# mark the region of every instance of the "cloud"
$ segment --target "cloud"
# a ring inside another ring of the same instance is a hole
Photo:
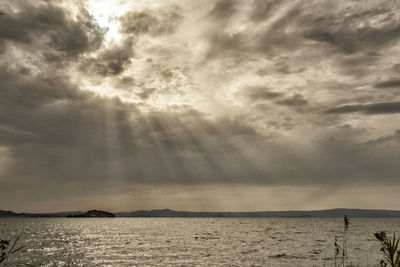
[[[226,20],[230,18],[236,11],[235,5],[235,1],[233,0],[220,0],[216,2],[212,10],[210,11],[209,16],[210,16],[215,19],[220,20]]]
[[[241,96],[243,95],[250,100],[255,102],[264,101],[270,101],[276,104],[284,106],[293,107],[299,107],[304,106],[308,104],[308,100],[304,98],[304,96],[298,93],[288,97],[285,93],[273,91],[269,88],[265,86],[248,86],[241,89],[237,95]]]
[[[347,113],[358,112],[363,113],[368,115],[385,114],[400,113],[400,102],[378,102],[378,103],[356,104],[349,104],[343,105],[336,107],[331,108],[326,111],[328,113]]]
[[[393,134],[376,138],[368,141],[363,144],[370,146],[371,145],[385,145],[392,142],[400,142],[400,129],[396,129]]]
[[[398,185],[399,131],[393,127],[393,116],[400,112],[400,102],[395,92],[400,82],[396,78],[397,65],[392,66],[397,60],[398,20],[387,4],[308,1],[227,1],[147,5],[135,5],[125,0],[116,18],[110,10],[113,27],[108,32],[96,24],[104,21],[87,13],[89,2],[84,1],[78,7],[59,2],[6,1],[0,23],[0,199],[19,195],[21,208],[27,202],[48,201],[60,195],[76,204],[104,193],[119,196],[138,185],[158,188],[166,186],[259,186],[271,188],[277,186],[302,187],[320,185],[333,188],[382,184],[386,186]],[[377,116],[338,116],[353,113]]]
[[[368,49],[374,49],[394,44],[397,39],[398,41],[400,30],[400,25],[395,25],[393,26],[389,26],[378,29],[366,27],[357,30],[343,29],[338,29],[331,31],[327,31],[314,29],[306,33],[305,37],[312,40],[328,44],[335,48],[339,51],[346,54],[351,54]]]
[[[47,190],[53,186],[69,188],[71,184],[82,183],[81,187],[104,189],[110,181],[110,176],[119,178],[122,183],[146,183],[151,184],[168,183],[189,184],[204,181],[215,182],[225,180],[229,175],[235,181],[241,179],[230,166],[234,163],[224,160],[234,150],[233,140],[256,139],[258,135],[254,128],[241,119],[221,118],[215,121],[207,119],[205,115],[192,110],[180,110],[165,112],[141,113],[135,104],[124,103],[118,98],[101,97],[91,92],[81,90],[78,85],[72,83],[68,77],[48,70],[37,75],[3,66],[0,70],[0,85],[3,89],[0,93],[0,126],[1,145],[10,149],[14,164],[4,172],[1,189],[6,190],[23,186],[29,186],[35,190]],[[46,185],[41,189],[34,189],[37,183]],[[16,181],[11,177],[20,177]]]
[[[382,88],[387,88],[400,87],[400,80],[398,79],[392,79],[390,80],[382,81],[375,84],[374,87],[377,88],[381,89]]]
[[[261,21],[261,15],[249,14],[245,13],[247,16],[247,20],[233,23],[230,23],[230,18],[236,14],[236,2],[228,1],[221,1],[216,3],[209,15],[214,19],[205,32],[204,37],[208,44],[208,48],[205,54],[205,60],[210,61],[221,58],[237,58],[238,61],[245,61],[255,55],[266,55],[271,56],[281,51],[294,51],[298,49],[303,41],[300,33],[302,29],[298,26],[304,23],[302,19],[304,15],[301,9],[297,7],[296,3],[286,6],[281,7],[278,11],[279,16],[270,17],[266,16]],[[248,26],[240,28],[243,23]],[[232,27],[234,25],[240,29]]]
[[[205,55],[205,60],[207,61],[222,58],[236,57],[239,58],[244,56],[247,45],[246,39],[246,35],[241,33],[233,33],[235,34],[226,33],[219,31],[218,31],[207,34],[207,39],[208,49]]]
[[[269,100],[278,98],[284,95],[282,93],[271,91],[268,87],[262,86],[248,86],[250,87],[246,87],[241,90],[241,93],[245,95],[250,99],[255,101],[260,100]]]
[[[338,55],[335,59],[337,66],[338,70],[341,74],[345,76],[349,76],[357,78],[365,77],[376,71],[375,68],[379,63],[381,56],[379,53],[373,52],[361,52],[355,54],[347,55],[349,54],[343,55]]]
[[[133,34],[137,35],[144,34],[158,35],[169,34],[173,33],[181,22],[182,18],[179,7],[175,6],[164,10],[154,10],[132,11],[128,12],[119,18],[121,25],[121,32],[127,34]]]
[[[304,98],[301,94],[296,94],[292,96],[281,100],[276,101],[276,103],[282,105],[295,107],[307,105],[308,104],[308,100]]]
[[[357,6],[350,6],[351,13],[341,12],[334,16],[322,17],[318,17],[304,33],[305,38],[326,44],[335,49],[337,52],[349,55],[361,52],[376,51],[381,48],[388,47],[395,44],[399,38],[400,29],[400,25],[398,21],[391,21],[392,14],[390,9],[385,6],[378,6],[370,5],[363,9],[357,9]],[[374,19],[377,23],[374,25]]]
[[[142,89],[144,90],[136,94],[143,100],[145,100],[149,98],[156,90],[155,88],[144,88],[146,89]]]
[[[72,19],[71,14],[67,13],[64,9],[46,1],[37,1],[33,4],[27,1],[14,1],[8,3],[9,7],[4,11],[4,15],[0,17],[0,46],[4,46],[10,43],[35,46],[36,49],[40,49],[46,52],[45,46],[54,49],[54,54],[59,54],[69,56],[75,56],[88,51],[96,50],[102,42],[103,38],[103,31],[95,24],[90,16],[86,11],[82,11],[76,19]]]
[[[261,21],[265,20],[269,17],[273,16],[275,11],[277,11],[279,7],[285,4],[285,1],[278,1],[254,0],[253,3],[252,10],[250,16],[251,20],[257,21]]]
[[[89,58],[81,64],[80,68],[82,71],[86,71],[90,73],[94,73],[103,76],[118,75],[123,72],[126,67],[131,63],[131,59],[134,55],[134,37],[128,37],[119,44],[116,44],[112,47],[101,51],[94,56]]]
[[[130,105],[125,105],[113,99],[106,99],[96,96],[92,93],[85,91],[81,91],[76,85],[72,84],[68,81],[68,77],[60,75],[60,76],[49,73],[45,74],[43,73],[39,76],[23,75],[3,67],[0,72],[2,92],[0,93],[1,97],[1,124],[10,132],[25,133],[31,143],[36,144],[69,145],[75,142],[75,132],[70,129],[81,129],[84,133],[90,130],[81,128],[96,122],[103,123],[93,118],[99,114],[105,115],[106,109],[110,109],[109,112],[114,113],[115,120],[126,118],[126,111],[135,112],[135,108]],[[22,143],[27,141],[21,139]]]

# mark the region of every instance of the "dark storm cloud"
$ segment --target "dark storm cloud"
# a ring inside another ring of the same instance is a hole
[[[60,145],[69,145],[75,142],[76,135],[75,129],[86,133],[89,129],[81,129],[86,125],[90,125],[97,121],[95,117],[101,115],[101,117],[105,116],[106,109],[110,109],[113,114],[115,121],[125,120],[127,117],[126,112],[135,112],[131,105],[123,105],[119,102],[112,99],[109,100],[94,96],[93,93],[82,91],[68,81],[68,77],[55,75],[51,73],[45,74],[43,73],[39,76],[27,75],[23,75],[19,72],[15,72],[4,67],[0,69],[0,85],[2,89],[0,93],[1,97],[0,117],[1,125],[6,128],[11,135],[14,131],[17,135],[25,134],[30,142],[34,143]],[[20,142],[27,142],[25,139]]]
[[[347,113],[358,112],[363,113],[369,115],[381,114],[385,114],[400,113],[400,102],[376,102],[378,103],[356,104],[348,104],[328,109],[326,113]]]
[[[220,31],[210,33],[206,36],[209,47],[207,52],[205,56],[205,60],[212,60],[216,58],[224,57],[231,58],[239,58],[245,56],[245,51],[247,44],[246,39],[246,35],[239,33],[232,34],[220,32]]]
[[[7,103],[15,105],[20,108],[31,108],[35,109],[41,106],[49,104],[59,99],[63,99],[65,97],[72,99],[77,99],[81,96],[78,91],[71,89],[71,87],[67,80],[64,80],[65,77],[60,77],[52,76],[48,77],[44,76],[36,77],[32,77],[29,72],[24,74],[19,69],[13,70],[4,66],[0,68],[1,86],[2,89],[0,93],[2,97],[0,101],[5,101],[5,105]],[[4,111],[17,111],[13,108],[8,109],[3,106]]]
[[[131,62],[131,60],[134,55],[134,45],[138,38],[143,34],[149,34],[155,36],[173,33],[183,18],[179,12],[181,10],[177,7],[169,10],[157,10],[131,11],[118,18],[121,24],[121,32],[126,36],[121,44],[115,44],[110,48],[104,49],[94,56],[86,59],[81,65],[81,70],[97,74],[102,76],[117,75],[121,74],[124,70]]]
[[[260,86],[249,86],[251,87],[246,87],[242,89],[241,90],[241,94],[245,95],[250,99],[255,101],[260,100],[268,100],[277,98],[283,96],[283,94],[279,92],[275,92],[270,90],[268,87]]]
[[[304,98],[305,97],[300,94],[296,94],[292,96],[285,98],[281,100],[276,101],[277,104],[288,106],[295,107],[303,106],[308,104],[308,100]]]
[[[291,96],[287,96],[285,93],[272,91],[268,87],[262,86],[248,86],[250,87],[245,87],[240,90],[239,95],[243,95],[253,101],[271,101],[276,104],[284,106],[293,107],[299,107],[304,106],[308,104],[308,100],[304,98],[304,96],[300,94],[295,94]]]
[[[120,18],[121,23],[122,27],[122,31],[125,33],[148,33],[153,26],[158,23],[157,19],[147,12],[132,12],[127,14]]]
[[[374,68],[379,62],[382,56],[380,53],[372,52],[362,52],[354,54],[334,57],[338,67],[338,71],[343,75],[348,76],[352,76],[358,78],[365,77],[376,71]]]
[[[319,51],[323,53],[325,58],[331,58],[343,74],[358,76],[369,74],[374,64],[382,58],[379,49],[391,47],[396,44],[400,36],[400,21],[394,18],[390,9],[369,10],[359,11],[353,7],[348,13],[341,10],[330,14],[326,14],[330,6],[317,1],[291,3],[283,1],[253,1],[252,11],[248,15],[248,20],[254,27],[249,26],[248,30],[233,32],[229,29],[230,25],[223,21],[215,21],[215,26],[209,29],[205,37],[209,45],[209,49],[205,55],[205,60],[214,60],[218,58],[236,58],[243,61],[248,59],[257,54],[269,56],[285,55],[309,48],[309,51]],[[384,22],[378,26],[359,25],[371,17]],[[293,66],[286,64],[275,69],[280,73],[287,74],[292,73]],[[312,11],[313,9],[323,11],[324,15]],[[226,14],[234,14],[228,7]],[[344,56],[337,59],[338,53]],[[306,65],[300,70],[302,71],[308,66]]]
[[[377,138],[374,139],[364,143],[366,145],[385,145],[392,142],[400,142],[400,129],[399,129],[394,132],[394,133],[390,135]]]
[[[398,79],[392,79],[390,80],[382,81],[375,84],[374,87],[377,88],[387,88],[400,87],[400,80]]]
[[[8,186],[31,186],[35,188],[35,184],[44,182],[45,186],[61,186],[81,180],[90,181],[94,179],[99,183],[105,179],[105,170],[108,166],[105,162],[126,156],[135,147],[131,129],[128,123],[130,116],[139,112],[133,104],[124,104],[118,99],[103,98],[79,89],[76,85],[70,83],[68,77],[56,75],[52,73],[43,73],[39,76],[25,75],[2,68],[0,83],[1,90],[0,105],[0,128],[1,144],[9,149],[13,159],[13,165],[8,168],[3,176],[1,188],[7,190]],[[15,180],[11,177],[20,177]]]
[[[40,137],[33,133],[28,131],[24,131],[15,129],[8,126],[0,126],[0,144],[6,145],[22,143],[25,143],[40,142]]]
[[[113,47],[112,47],[100,52],[95,56],[88,59],[82,63],[80,67],[82,71],[86,71],[90,73],[94,73],[102,76],[117,75],[123,72],[126,66],[129,65],[134,54],[134,37],[127,37],[121,44],[117,44]]]
[[[0,93],[0,129],[1,145],[7,147],[12,155],[13,165],[5,171],[0,188],[7,191],[23,186],[38,190],[37,185],[42,184],[41,190],[45,191],[54,186],[64,188],[72,197],[73,184],[79,183],[80,189],[93,190],[105,189],[107,182],[117,179],[123,184],[138,183],[156,184],[160,183],[187,184],[207,182],[224,182],[228,177],[237,182],[244,178],[231,165],[241,157],[235,154],[234,140],[255,140],[259,138],[257,132],[244,119],[221,118],[217,120],[208,120],[205,115],[190,109],[172,112],[140,113],[135,105],[121,102],[118,98],[99,97],[92,93],[80,90],[78,86],[71,83],[67,76],[46,72],[36,76],[29,73],[22,74],[20,70],[3,67],[0,72],[0,85],[3,89]],[[242,164],[251,164],[242,159]]]
[[[254,0],[252,10],[250,16],[251,20],[257,21],[261,21],[266,19],[271,16],[273,16],[275,11],[277,11],[278,8],[286,2],[284,1],[258,0]]]
[[[354,28],[345,24],[338,24],[331,20],[331,24],[324,27],[317,28],[316,24],[313,29],[306,32],[304,36],[309,39],[328,44],[335,48],[339,51],[346,54],[351,54],[366,50],[373,50],[393,44],[395,44],[400,37],[400,24],[398,23],[393,25],[389,24],[378,28],[365,26],[360,28]],[[322,19],[320,23],[323,25],[327,22]]]
[[[254,54],[261,54],[272,55],[278,51],[297,50],[303,39],[297,31],[302,30],[298,25],[304,24],[304,21],[298,21],[301,17],[303,11],[295,5],[284,11],[284,14],[266,27],[262,27],[256,31],[249,31],[233,32],[225,30],[230,26],[228,19],[235,14],[235,9],[232,1],[222,1],[216,4],[210,14],[219,19],[214,21],[215,26],[208,30],[205,37],[209,45],[208,51],[205,56],[205,60],[214,60],[217,58],[232,58],[245,59]],[[254,19],[255,25],[263,23],[265,21]],[[225,5],[233,7],[224,9]],[[269,20],[268,15],[264,20]]]
[[[131,92],[134,87],[134,86],[138,85],[138,83],[135,78],[134,78],[130,76],[126,76],[120,75],[122,76],[118,76],[113,80],[113,84],[116,90],[121,90]]]
[[[286,75],[290,74],[299,73],[303,72],[305,69],[304,67],[300,65],[296,65],[290,64],[290,59],[288,58],[283,58],[283,59],[274,64],[274,70],[280,74],[284,74]],[[266,69],[261,69],[257,71],[257,74],[261,75],[266,74],[268,70]]]
[[[397,43],[399,23],[383,9],[378,12],[360,13],[353,2],[347,11],[330,11],[329,6],[320,6],[321,1],[254,1],[240,13],[246,2],[221,0],[194,12],[191,7],[135,10],[119,16],[121,43],[103,43],[103,32],[83,9],[76,18],[52,1],[8,1],[8,6],[18,6],[19,13],[5,7],[0,18],[0,110],[0,203],[7,203],[8,199],[17,195],[21,202],[35,200],[35,195],[47,200],[61,195],[70,199],[90,198],[94,194],[100,195],[116,185],[125,188],[139,184],[156,185],[215,185],[331,185],[398,184],[399,131],[372,116],[357,116],[352,123],[363,126],[351,126],[341,114],[354,113],[391,115],[400,113],[400,102],[395,98],[386,103],[388,90],[370,89],[399,87],[398,79],[380,81],[381,77],[396,77],[391,71],[388,75],[379,65],[391,66],[396,59],[385,60],[385,51]],[[126,102],[117,97],[112,98],[85,90],[86,81],[114,87],[113,93],[129,98]],[[383,17],[391,23],[379,23],[373,27],[362,23],[369,15]],[[333,106],[342,99],[352,99],[357,103]],[[210,67],[199,64],[203,57],[213,62]],[[311,107],[315,103],[326,108],[325,113]],[[371,136],[371,128],[378,129],[382,137]],[[190,40],[193,35],[203,39]],[[258,70],[261,76],[251,76]],[[365,79],[352,79],[364,75]],[[239,91],[232,95],[230,89]],[[247,82],[253,86],[241,86]],[[185,34],[188,29],[194,33]],[[226,97],[232,97],[232,104]]]
[[[396,26],[385,27],[378,29],[365,27],[357,30],[343,29],[339,29],[331,31],[317,30],[313,30],[305,34],[306,38],[320,42],[325,43],[337,48],[341,52],[348,54],[356,53],[365,49],[374,49],[392,44],[400,38],[400,25],[394,25]]]
[[[142,100],[145,100],[149,98],[156,90],[155,88],[146,88],[141,91],[142,92],[136,93],[138,97],[139,96]]]
[[[141,114],[135,105],[121,102],[118,98],[99,97],[92,93],[80,90],[78,86],[69,82],[69,77],[49,71],[36,75],[3,66],[0,70],[0,87],[4,90],[0,91],[0,129],[1,145],[7,147],[12,155],[13,164],[3,175],[1,188],[8,191],[22,186],[27,186],[35,190],[38,183],[43,184],[42,190],[46,191],[53,186],[63,187],[69,192],[71,184],[80,183],[80,187],[87,190],[104,189],[110,176],[116,177],[123,183],[167,183],[190,184],[204,181],[213,182],[222,182],[229,176],[234,181],[240,181],[244,176],[235,173],[235,169],[231,169],[232,162],[236,156],[226,156],[236,150],[232,141],[244,139],[253,140],[259,138],[254,128],[247,124],[244,119],[221,118],[215,121],[206,119],[204,115],[193,110]],[[246,160],[241,160],[242,164],[246,164]],[[20,177],[16,181],[13,177]]]
[[[27,45],[36,46],[36,48],[44,49],[48,46],[56,50],[53,52],[64,53],[67,55],[74,56],[89,50],[97,49],[100,45],[102,41],[102,31],[97,25],[93,23],[91,18],[86,11],[82,11],[76,20],[72,20],[62,8],[58,7],[47,1],[37,1],[34,3],[27,1],[13,1],[7,3],[12,7],[18,9],[17,13],[10,8],[4,12],[4,15],[0,17],[0,46],[3,46],[10,42]]]
[[[226,20],[230,18],[236,11],[235,5],[236,5],[235,1],[233,0],[220,0],[216,2],[212,10],[210,11],[209,16],[219,20]]]
[[[395,64],[392,68],[392,70],[396,72],[400,72],[400,64]]]
[[[284,11],[284,14],[280,17],[272,22],[269,26],[262,30],[258,35],[253,37],[255,40],[253,47],[253,50],[258,53],[272,55],[276,54],[280,51],[295,51],[301,48],[301,45],[303,41],[299,33],[303,30],[301,24],[304,28],[306,18],[304,16],[303,11],[298,5],[294,5]]]
[[[180,7],[171,7],[170,9],[164,10],[154,10],[132,11],[127,13],[119,18],[121,25],[121,32],[127,34],[137,34],[135,35],[143,34],[160,35],[173,33],[179,24],[182,20],[182,16],[180,13]]]
[[[242,118],[238,117],[233,119],[231,118],[223,118],[215,122],[218,127],[213,126],[215,125],[210,124],[210,129],[212,130],[211,126],[215,128],[215,132],[214,133],[215,135],[218,131],[222,131],[223,134],[220,137],[224,138],[224,136],[239,137],[244,137],[251,140],[255,140],[261,138],[254,127],[250,124],[246,122],[246,118]]]

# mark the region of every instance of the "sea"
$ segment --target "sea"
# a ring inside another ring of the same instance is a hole
[[[338,245],[343,247],[344,227],[343,219],[321,218],[0,218],[0,239],[9,239],[14,240],[19,237],[16,247],[25,246],[9,258],[10,266],[16,266],[20,263],[35,266],[335,266],[335,237]],[[389,236],[400,232],[400,219],[368,219],[350,218],[350,225],[346,232],[347,264],[353,266],[380,266],[379,262],[383,257],[379,242],[374,236],[375,232],[386,231]],[[336,264],[340,264],[341,256],[336,256]]]

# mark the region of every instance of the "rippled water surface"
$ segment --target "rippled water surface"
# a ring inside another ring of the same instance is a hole
[[[332,266],[334,251],[334,239],[337,235],[340,241],[343,233],[343,219],[305,219],[235,218],[99,218],[95,219],[79,218],[62,218],[4,219],[0,220],[0,238],[13,238],[20,236],[19,244],[27,247],[13,259],[36,266],[198,266]],[[400,219],[352,219],[348,235],[348,252],[350,260],[355,266],[379,266],[380,254],[379,245],[372,234],[377,231],[384,230],[391,234],[400,231]]]

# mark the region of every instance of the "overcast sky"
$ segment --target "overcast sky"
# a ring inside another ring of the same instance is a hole
[[[400,40],[400,5],[398,1],[354,0],[311,1],[277,0],[205,0],[137,1],[77,0],[53,1],[3,0],[0,4],[0,209],[36,212],[69,210],[104,209],[114,211],[165,208],[200,211],[231,210],[237,211],[334,208],[339,207],[400,209]]]

